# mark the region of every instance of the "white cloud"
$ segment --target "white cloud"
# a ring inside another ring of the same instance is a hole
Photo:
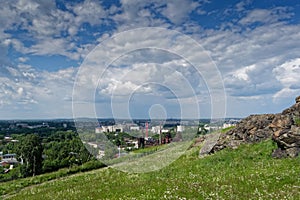
[[[2,99],[0,107],[1,105],[2,109],[4,105],[15,105],[21,103],[37,103],[33,94],[36,89],[34,85],[34,81],[32,84],[31,81],[32,81],[31,77],[27,77],[27,73],[31,73],[33,72],[20,71],[20,68],[12,67],[8,67],[4,68],[3,66],[2,72],[0,75],[1,82],[0,87],[1,92],[0,93],[0,98]]]
[[[22,53],[33,53],[37,55],[62,55],[75,60],[82,58],[87,54],[86,47],[94,44],[77,44],[79,37],[78,32],[88,32],[82,26],[85,22],[94,27],[101,24],[110,25],[112,22],[117,24],[116,29],[120,31],[131,28],[153,26],[170,27],[166,19],[172,21],[176,24],[186,19],[189,13],[201,5],[202,3],[190,1],[177,1],[173,2],[165,1],[121,1],[121,8],[113,5],[106,9],[98,1],[86,0],[80,3],[66,3],[67,10],[62,10],[58,9],[54,1],[40,1],[32,0],[28,1],[18,0],[3,3],[1,12],[5,22],[0,29],[0,38],[12,45],[18,51]],[[13,34],[7,32],[7,30],[16,30],[20,29],[24,31],[19,37],[12,38]],[[157,13],[162,13],[167,17],[163,19],[155,17]],[[176,9],[176,16],[173,14]],[[179,5],[181,9],[177,9]]]
[[[100,3],[100,2],[89,0],[87,0],[83,2],[74,6],[72,9],[75,14],[75,20],[76,24],[80,25],[85,22],[90,23],[88,24],[95,25],[102,24],[103,22],[106,18],[108,14],[106,10],[105,11]]]
[[[274,68],[289,60],[300,57],[296,52],[300,52],[300,26],[296,24],[289,24],[278,22],[279,19],[283,19],[286,16],[292,16],[288,13],[284,14],[288,10],[280,8],[275,8],[270,11],[274,20],[265,19],[265,24],[242,31],[240,30],[236,32],[237,28],[232,28],[233,31],[225,30],[207,30],[201,35],[200,42],[210,53],[220,70],[224,78],[227,94],[236,97],[240,96],[250,98],[258,95],[270,98],[270,94],[275,94],[284,88],[281,82],[273,72]],[[284,79],[289,80],[286,75]]]
[[[290,98],[294,97],[299,94],[300,90],[300,78],[299,80],[300,74],[300,58],[297,58],[286,62],[279,66],[278,66],[272,70],[276,78],[283,86],[283,87],[280,91],[275,94],[274,95],[274,99],[281,98]]]
[[[180,24],[186,20],[188,19],[189,13],[190,13],[194,10],[200,5],[199,2],[195,2],[188,0],[183,0],[179,1],[170,1],[166,4],[166,8],[164,9],[162,9],[162,14],[166,16],[169,20],[175,24]]]
[[[244,0],[240,1],[240,2],[235,5],[237,6],[235,6],[237,11],[240,12],[245,10],[245,7],[252,3],[252,0]]]
[[[2,67],[0,73],[0,106],[3,111],[7,113],[7,116],[1,116],[4,117],[24,118],[47,117],[59,117],[57,116],[71,117],[71,109],[70,96],[72,96],[72,91],[74,80],[77,70],[76,68],[69,68],[53,72],[41,71],[37,71],[29,65],[20,65],[17,67]],[[18,117],[16,113],[22,111],[24,115]]]
[[[90,68],[82,73],[90,76],[82,77],[80,83],[89,88],[80,95],[90,101],[89,90],[99,83],[99,101],[108,101],[111,94],[121,98],[133,92],[147,95],[162,94],[170,100],[172,96],[163,86],[159,87],[145,82],[152,82],[161,83],[172,87],[183,101],[189,98],[193,94],[187,89],[186,78],[197,94],[206,89],[204,82],[184,59],[170,53],[162,52],[157,49],[146,51],[140,51],[132,52],[120,58],[116,57],[123,49],[137,49],[144,46],[156,47],[164,45],[170,47],[184,55],[186,59],[196,62],[211,62],[205,58],[205,53],[209,52],[212,58],[216,63],[224,79],[228,96],[236,102],[272,98],[295,95],[299,90],[298,71],[290,66],[298,62],[300,47],[300,25],[287,22],[293,17],[292,8],[274,6],[270,9],[256,8],[248,11],[251,1],[242,1],[234,6],[228,14],[238,11],[234,17],[214,29],[203,29],[201,20],[190,21],[190,13],[209,16],[213,18],[217,11],[202,11],[202,6],[207,1],[148,1],[144,0],[138,1],[124,0],[120,1],[120,6],[114,5],[104,8],[101,2],[89,0],[78,3],[70,2],[66,3],[66,9],[58,9],[54,1],[22,0],[2,1],[0,11],[0,26],[0,63],[1,93],[0,104],[16,104],[42,106],[40,102],[50,107],[61,102],[70,101],[73,83],[77,68],[69,68],[54,72],[38,71],[30,66],[19,64],[12,65],[15,61],[30,63],[32,55],[61,55],[77,61],[87,55],[97,42],[104,41],[114,33],[133,28],[155,26],[166,27],[185,32],[200,43],[206,49],[199,52],[192,48],[188,49],[178,45],[173,45],[171,40],[164,40],[173,36],[159,32],[155,38],[145,31],[141,35],[131,34],[126,34],[109,44],[105,42],[101,45],[106,45],[106,51],[98,52],[102,56],[112,57],[116,59],[100,80],[96,70]],[[213,82],[216,75],[207,68],[203,67],[201,75],[206,77],[211,87],[216,87]],[[8,54],[12,49],[22,55],[18,58],[9,59]],[[70,113],[70,105],[62,103],[63,111]],[[180,38],[175,39],[182,43],[186,38]],[[100,38],[93,42],[93,37]],[[98,55],[91,60],[98,60]],[[139,39],[139,43],[135,43],[135,39]],[[109,28],[102,29],[101,25]],[[88,42],[82,38],[89,38]],[[184,42],[184,46],[190,46]]]
[[[27,57],[20,57],[19,56],[18,61],[23,62],[25,62],[29,60],[29,58]]]
[[[39,55],[62,55],[74,60],[78,60],[86,55],[86,47],[94,44],[77,43],[78,39],[78,32],[82,29],[83,32],[85,31],[82,27],[82,23],[87,23],[93,26],[107,23],[107,19],[109,14],[109,10],[104,10],[100,2],[92,1],[87,0],[78,4],[67,3],[68,10],[64,10],[58,9],[55,1],[43,1],[31,0],[27,1],[19,0],[5,1],[1,4],[0,13],[0,18],[6,20],[1,20],[0,25],[0,38],[4,46],[12,45],[15,50],[23,54],[32,53]],[[16,36],[14,32],[19,32]]]
[[[292,16],[292,14],[286,11],[289,9],[285,7],[277,7],[273,9],[256,9],[249,11],[249,12],[246,17],[242,18],[239,22],[240,24],[247,25],[257,22],[266,23],[272,23],[285,19],[291,18]]]
[[[251,66],[247,66],[243,68],[237,69],[232,75],[233,77],[238,79],[239,80],[245,81],[249,81],[249,74],[248,76],[249,72],[254,71],[256,66],[254,65],[249,65]]]
[[[299,85],[300,88],[300,81],[299,77],[300,73],[300,58],[297,58],[290,61],[288,61],[279,66],[275,68],[274,68],[273,72],[278,80],[286,87],[289,87],[293,85]]]
[[[137,29],[117,35],[111,39],[102,43],[89,55],[81,67],[76,84],[77,85],[74,96],[76,102],[97,103],[97,102],[109,104],[105,107],[110,107],[111,100],[121,103],[129,102],[132,95],[147,96],[151,95],[151,98],[143,98],[143,103],[147,105],[159,98],[164,102],[168,102],[175,99],[183,103],[183,99],[194,97],[194,104],[188,104],[197,108],[196,104],[199,92],[209,89],[208,93],[203,92],[202,95],[215,95],[214,93],[220,93],[224,92],[219,74],[206,52],[202,49],[192,40],[178,33],[159,28],[152,28],[150,29]],[[98,90],[96,101],[94,96],[95,90]],[[92,107],[84,109],[89,111]],[[219,100],[223,100],[219,94]],[[196,65],[192,66],[188,62]],[[104,66],[110,64],[113,66]],[[196,56],[194,52],[198,52]]]
[[[77,53],[79,52],[73,51],[75,49],[72,47],[72,43],[61,38],[53,39],[52,38],[50,39],[44,40],[35,45],[34,45],[29,49],[28,50],[29,53],[36,55],[62,55],[70,58],[76,60],[77,60],[83,56]]]

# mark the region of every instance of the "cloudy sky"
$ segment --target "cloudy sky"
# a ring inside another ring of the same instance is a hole
[[[300,2],[293,0],[231,0],[227,1],[207,0],[176,0],[172,1],[154,0],[121,0],[101,1],[91,0],[77,1],[0,0],[0,119],[70,118],[74,116],[99,117],[134,118],[184,117],[182,118],[221,116],[232,117],[242,117],[256,113],[277,113],[294,103],[294,98],[300,94]]]

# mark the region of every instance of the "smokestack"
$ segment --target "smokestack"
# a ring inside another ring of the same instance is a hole
[[[146,129],[145,138],[149,139],[148,138],[148,122],[146,122],[145,127]]]

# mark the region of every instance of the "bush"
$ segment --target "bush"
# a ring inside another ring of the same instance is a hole
[[[94,160],[87,162],[82,165],[81,167],[81,171],[83,172],[91,170],[100,168],[105,167],[105,165],[99,161],[97,160]]]

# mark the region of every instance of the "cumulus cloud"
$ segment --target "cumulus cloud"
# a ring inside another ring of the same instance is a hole
[[[159,28],[137,29],[120,34],[102,43],[89,55],[79,70],[79,74],[76,80],[76,85],[74,93],[75,103],[80,102],[95,103],[95,98],[93,94],[97,91],[100,98],[98,102],[106,103],[109,108],[111,101],[116,101],[119,103],[128,103],[132,95],[147,96],[152,96],[146,100],[142,102],[146,105],[151,104],[153,99],[161,97],[166,103],[175,99],[183,103],[181,100],[188,98],[194,98],[194,108],[198,105],[198,96],[201,91],[211,90],[211,92],[203,93],[201,95],[216,95],[213,93],[217,90],[221,101],[224,90],[221,77],[207,53],[193,40],[177,32]],[[106,96],[107,102],[103,101]],[[196,56],[194,52],[198,52]]]
[[[211,30],[201,37],[200,42],[205,48],[210,50],[210,54],[222,73],[228,95],[239,96],[250,98],[258,95],[270,98],[269,94],[275,94],[281,90],[283,86],[277,75],[274,74],[274,69],[288,60],[299,58],[296,52],[300,51],[299,35],[300,27],[297,25],[292,24],[278,23],[277,20],[281,17],[272,17],[277,19],[266,24],[262,25],[246,30],[241,33],[227,30]],[[283,68],[279,68],[276,72],[279,74]],[[283,79],[290,80],[286,75]],[[280,11],[277,15],[283,15]],[[295,75],[300,73],[294,72]],[[291,87],[295,87],[294,83]],[[281,9],[273,9],[277,10]]]
[[[273,72],[276,78],[283,86],[283,88],[278,92],[274,94],[274,99],[279,98],[289,98],[294,97],[294,96],[299,94],[300,90],[300,86],[299,88],[300,82],[299,76],[300,74],[300,58],[297,58],[286,62],[281,65],[274,68]]]
[[[30,66],[26,65],[19,65],[17,66],[2,66],[0,72],[0,106],[3,111],[7,111],[8,115],[3,117],[8,117],[12,116],[17,117],[16,113],[17,113],[24,109],[28,111],[28,116],[18,116],[21,118],[25,117],[29,118],[33,118],[41,116],[47,117],[56,116],[64,116],[69,117],[71,114],[71,107],[70,102],[63,102],[72,95],[73,82],[77,69],[73,68],[69,68],[61,70],[55,72],[39,71],[36,70]],[[56,109],[59,105],[60,109]]]
[[[175,24],[177,24],[181,23],[187,19],[189,15],[187,15],[197,8],[200,4],[199,2],[195,2],[188,0],[183,0],[181,1],[169,1],[166,5],[166,9],[165,7],[162,11],[162,14],[166,16],[169,20]],[[181,9],[178,9],[179,8]]]
[[[12,105],[37,103],[37,102],[34,96],[34,92],[38,88],[34,87],[36,73],[30,69],[29,70],[26,66],[14,67],[2,66],[0,75],[1,83],[0,87],[1,93],[0,91],[1,99],[1,107],[11,104]]]
[[[209,94],[220,92],[220,83],[216,81],[221,74],[228,97],[233,105],[248,101],[261,103],[267,99],[277,99],[299,93],[298,69],[300,46],[300,26],[296,23],[289,23],[296,13],[291,7],[251,8],[252,0],[242,1],[220,12],[227,13],[214,25],[204,28],[205,22],[194,20],[197,15],[208,16],[212,19],[219,17],[218,10],[203,10],[203,5],[213,2],[188,0],[180,1],[140,1],[122,0],[118,3],[105,4],[99,1],[87,0],[79,2],[56,3],[55,1],[22,0],[2,1],[0,11],[0,26],[0,51],[1,105],[22,106],[27,109],[47,109],[47,105],[52,106],[62,104],[60,112],[71,113],[70,103],[77,70],[82,74],[74,85],[79,84],[87,90],[80,91],[81,103],[92,102],[96,94],[95,102],[108,103],[112,96],[120,103],[125,102],[130,94],[143,95],[143,103],[150,97],[164,97],[169,103],[178,97],[185,106],[197,96],[198,101],[204,104],[210,101]],[[91,68],[81,69],[70,67],[52,72],[39,70],[28,65],[32,60],[32,56],[46,56],[57,55],[80,62],[99,42],[106,49],[90,55],[86,59],[93,61]],[[145,32],[123,34],[122,31],[134,28],[156,26],[178,30],[188,34],[205,48],[200,51],[190,43],[185,43],[188,38],[160,32],[155,35]],[[212,66],[208,53],[217,66],[217,72],[211,70]],[[200,73],[192,67],[194,62],[201,65]],[[121,33],[113,38],[111,44],[104,41],[116,33]],[[112,63],[98,62],[102,58],[109,58]],[[109,66],[102,75],[97,74],[107,65]],[[157,48],[163,46],[168,47],[170,51]],[[131,50],[125,55],[120,53],[125,50]],[[138,48],[150,47],[147,50]],[[13,54],[20,57],[9,57]],[[191,110],[186,106],[186,110]]]
[[[81,26],[85,23],[95,26],[107,23],[106,20],[108,17],[109,11],[104,10],[100,2],[94,1],[87,1],[77,4],[67,3],[66,6],[69,9],[59,9],[55,1],[41,1],[33,0],[27,1],[19,0],[5,1],[1,4],[0,13],[0,17],[7,20],[2,20],[0,25],[0,38],[5,46],[12,45],[15,50],[25,54],[29,53],[37,55],[62,55],[68,58],[75,60],[82,58],[86,55],[86,46],[92,44],[81,43],[77,43],[79,32],[87,34],[86,30]]]
[[[249,11],[247,15],[239,21],[239,23],[245,25],[255,23],[257,22],[262,23],[272,23],[285,19],[291,18],[293,15],[292,13],[288,12],[286,12],[290,9],[286,7],[275,7],[277,8],[269,9],[256,9]]]

